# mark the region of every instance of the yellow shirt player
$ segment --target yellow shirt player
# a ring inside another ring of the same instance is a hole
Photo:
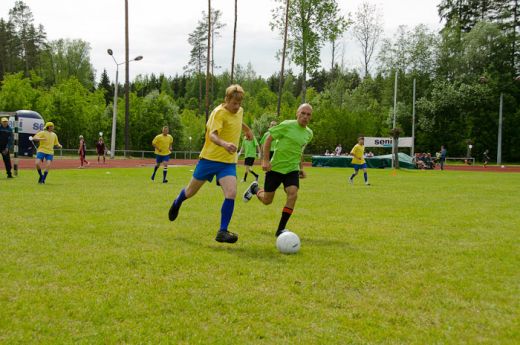
[[[350,153],[352,156],[352,164],[355,170],[349,179],[349,183],[353,185],[353,178],[358,175],[359,169],[363,169],[365,185],[370,185],[368,181],[367,169],[367,165],[365,161],[364,154],[364,137],[359,137],[358,142],[352,149]]]
[[[155,149],[156,159],[156,163],[151,179],[153,181],[155,177],[157,171],[161,163],[163,163],[163,183],[168,183],[167,176],[168,163],[172,149],[173,137],[169,133],[169,126],[164,126],[161,134],[157,135],[152,141],[152,145]]]
[[[221,208],[220,226],[215,241],[220,242],[235,243],[238,239],[238,235],[228,231],[228,227],[233,213],[236,194],[236,173],[237,151],[242,130],[250,141],[253,137],[252,132],[248,126],[242,123],[243,113],[241,106],[244,95],[244,91],[240,85],[231,85],[226,89],[225,102],[214,109],[207,122],[206,129],[205,142],[192,178],[187,187],[182,190],[171,206],[168,215],[171,222],[177,218],[182,203],[196,194],[206,181],[212,181],[215,176],[218,183],[221,187],[225,198]]]
[[[44,130],[39,132],[33,137],[29,137],[29,140],[39,142],[36,158],[36,166],[39,176],[38,184],[44,184],[46,180],[50,166],[53,160],[54,150],[55,145],[60,148],[62,147],[58,140],[56,133],[54,133],[54,124],[51,122],[47,122],[45,125]],[[45,159],[46,165],[44,173],[42,175],[41,165]]]

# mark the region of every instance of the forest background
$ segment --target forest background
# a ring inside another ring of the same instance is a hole
[[[291,1],[286,17],[286,0],[279,0],[268,25],[282,36],[287,23],[287,58],[293,65],[266,78],[256,74],[253,64],[235,65],[217,74],[212,52],[219,43],[219,31],[225,23],[220,22],[221,11],[212,8],[210,30],[205,12],[187,39],[193,50],[182,75],[139,75],[130,82],[129,148],[135,150],[151,150],[151,141],[164,125],[169,125],[175,140],[175,150],[198,150],[202,146],[206,117],[205,93],[209,95],[208,110],[222,102],[225,88],[232,82],[241,84],[247,92],[244,102],[245,120],[260,137],[272,119],[282,120],[294,118],[295,110],[302,101],[310,102],[315,109],[311,124],[315,137],[307,149],[307,153],[322,153],[338,144],[349,147],[355,144],[357,135],[390,136],[394,111],[394,85],[396,73],[398,78],[396,124],[402,136],[412,136],[413,81],[416,80],[416,152],[434,152],[446,144],[450,156],[465,156],[468,152],[468,144],[473,144],[473,154],[478,160],[486,148],[496,158],[500,95],[503,95],[503,121],[502,160],[510,162],[520,162],[520,69],[518,0],[441,0],[437,8],[443,28],[438,33],[424,25],[400,27],[393,37],[385,39],[381,23],[382,15],[376,6],[366,1],[352,14],[341,14],[335,0],[313,0]],[[88,138],[92,148],[100,131],[110,138],[115,84],[103,70],[98,80],[90,59],[90,44],[82,39],[47,40],[44,25],[36,25],[31,9],[22,1],[17,1],[6,18],[0,18],[0,111],[35,110],[47,121],[54,121],[62,144],[68,148],[76,148],[80,133]],[[355,37],[363,53],[363,69],[349,69],[342,57],[341,39],[345,34]],[[124,148],[125,101],[123,84],[118,82],[118,114],[117,149]],[[330,66],[321,66],[320,53],[327,46],[333,59]],[[212,42],[209,55],[207,47],[208,31]],[[274,59],[283,57],[281,50]]]

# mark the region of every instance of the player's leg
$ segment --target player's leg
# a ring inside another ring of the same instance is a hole
[[[183,188],[177,197],[173,202],[169,210],[168,216],[170,221],[174,221],[177,217],[181,206],[183,202],[189,198],[193,197],[200,189],[206,181],[204,180],[199,180],[193,177],[190,181],[187,187]]]
[[[12,178],[11,168],[12,169],[10,158],[10,154],[9,151],[6,153],[5,154],[2,150],[2,155],[6,171],[7,175],[8,178]]]
[[[35,162],[35,165],[39,176],[38,183],[42,183],[43,174],[42,173],[41,166],[43,162],[44,153],[38,152],[37,155]]]
[[[354,165],[354,172],[349,179],[349,183],[351,183],[352,185],[354,177],[357,176],[357,175],[359,171],[359,167],[356,165]]]
[[[363,166],[363,170],[365,185],[370,185],[368,181],[367,167],[366,162]]]
[[[254,172],[253,170],[254,162],[254,158],[251,158],[250,164],[249,165],[249,169],[248,169],[250,173],[254,176],[255,176],[255,180],[258,181],[259,175]]]
[[[45,170],[42,177],[42,183],[45,183],[47,176],[49,172],[50,168],[53,158],[53,156],[51,155],[46,155],[45,162]]]
[[[162,161],[162,156],[158,155],[156,155],[156,163],[154,167],[153,173],[151,177],[152,182],[155,178],[156,173]]]
[[[288,186],[285,190],[287,197],[286,202],[284,206],[278,227],[276,233],[277,238],[286,228],[287,223],[293,212],[297,198],[298,188],[297,186]]]
[[[168,169],[168,160],[163,160],[163,183],[168,183],[168,181],[166,177],[167,177]]]
[[[271,204],[274,198],[275,192],[282,182],[283,174],[277,173],[279,172],[270,171],[265,174],[264,188],[262,190],[259,186],[257,181],[253,182],[244,193],[243,198],[243,202],[248,202],[256,194],[258,198],[263,204],[267,205]]]
[[[246,163],[244,166],[245,167],[245,171],[244,176],[241,182],[246,182],[247,180],[247,176],[249,171],[249,167]]]
[[[218,179],[219,183],[223,191],[224,196],[224,200],[221,207],[221,218],[219,231],[217,232],[216,241],[221,242],[234,243],[238,240],[238,236],[233,233],[228,231],[228,227],[232,217],[234,209],[236,194],[236,176],[229,175]]]
[[[299,172],[295,171],[283,175],[283,179],[284,189],[287,196],[286,202],[284,206],[278,227],[276,233],[277,238],[286,228],[287,223],[293,212],[297,198],[299,187]]]

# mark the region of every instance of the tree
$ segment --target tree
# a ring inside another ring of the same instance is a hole
[[[102,90],[104,95],[105,103],[107,105],[111,102],[113,101],[114,94],[113,90],[114,90],[110,83],[110,82],[106,69],[104,69],[102,74],[101,75],[100,83],[98,85],[98,90]]]
[[[382,16],[376,5],[372,5],[367,2],[363,2],[358,8],[355,17],[355,22],[353,28],[353,32],[355,37],[358,41],[360,43],[363,55],[364,71],[365,77],[369,75],[369,65],[378,42],[383,32],[382,20],[381,19]]]
[[[190,59],[187,66],[184,67],[185,71],[191,75],[195,74],[198,81],[199,91],[198,100],[199,98],[199,113],[202,113],[202,82],[203,68],[206,67],[207,59],[206,53],[207,49],[207,42],[208,36],[205,22],[199,22],[196,28],[189,36],[188,41],[192,47],[190,55]]]
[[[233,84],[234,76],[235,57],[236,47],[236,42],[237,22],[237,17],[238,13],[237,2],[239,0],[235,0],[234,22],[233,41],[232,53],[231,66],[231,73],[230,78],[231,84]]]
[[[320,64],[320,51],[323,44],[329,39],[328,35],[334,27],[339,27],[346,24],[344,17],[339,14],[339,9],[336,0],[294,0],[289,4],[288,46],[291,58],[294,63],[302,68],[302,87],[301,92],[302,102],[305,102],[306,94],[306,82],[307,74],[317,69]],[[275,0],[281,4],[273,10],[273,19],[271,22],[271,30],[277,30],[282,34],[285,28],[285,0]]]

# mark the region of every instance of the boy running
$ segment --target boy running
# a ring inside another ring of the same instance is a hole
[[[151,179],[153,181],[155,177],[157,171],[161,163],[163,163],[163,183],[168,183],[167,176],[169,156],[171,154],[173,141],[173,137],[169,133],[169,129],[167,125],[162,128],[162,133],[156,136],[152,141],[152,145],[155,149],[156,159],[156,163]]]
[[[244,150],[245,160],[244,158],[245,172],[244,177],[241,182],[247,182],[247,176],[249,172],[255,176],[255,180],[258,181],[259,175],[255,173],[252,169],[253,169],[254,162],[257,156],[261,158],[261,154],[260,147],[256,138],[254,136],[252,141],[244,137],[242,142],[242,146],[238,154],[239,157]]]
[[[364,137],[359,137],[358,142],[352,149],[350,153],[353,157],[352,159],[352,163],[354,167],[355,172],[351,176],[348,183],[353,184],[353,178],[358,175],[359,169],[363,169],[365,185],[370,185],[368,181],[367,166],[364,157]]]
[[[245,91],[238,85],[231,85],[226,89],[225,102],[214,109],[207,122],[206,127],[205,142],[192,178],[187,187],[183,189],[170,207],[168,215],[171,222],[177,218],[181,205],[185,200],[194,196],[204,184],[207,181],[211,182],[216,175],[217,184],[221,186],[225,198],[221,208],[221,215],[220,228],[217,233],[215,240],[219,242],[235,243],[238,239],[238,235],[227,230],[233,214],[236,194],[236,172],[237,150],[242,129],[250,140],[254,136],[249,127],[243,123],[243,110],[241,106]]]
[[[260,189],[256,180],[251,184],[244,194],[243,199],[247,203],[255,194],[263,204],[268,205],[272,203],[277,188],[283,183],[287,198],[277,230],[275,234],[277,237],[286,229],[286,225],[293,212],[295,205],[299,188],[299,179],[306,177],[301,164],[304,149],[311,140],[313,136],[312,130],[307,126],[311,119],[312,115],[312,109],[311,105],[305,103],[300,106],[297,111],[297,120],[287,120],[274,127],[270,128],[263,149],[262,167],[266,174],[265,178],[264,189]],[[271,160],[268,158],[272,143],[277,140],[276,148],[273,156]]]
[[[53,132],[54,128],[54,124],[51,122],[47,122],[45,125],[44,130],[39,132],[33,137],[29,137],[30,140],[39,142],[39,146],[37,150],[36,160],[35,162],[39,177],[38,184],[45,184],[46,178],[48,174],[53,158],[54,152],[54,146],[61,148],[62,146],[59,142],[56,133]],[[41,165],[45,159],[46,164],[44,173],[42,175]]]

